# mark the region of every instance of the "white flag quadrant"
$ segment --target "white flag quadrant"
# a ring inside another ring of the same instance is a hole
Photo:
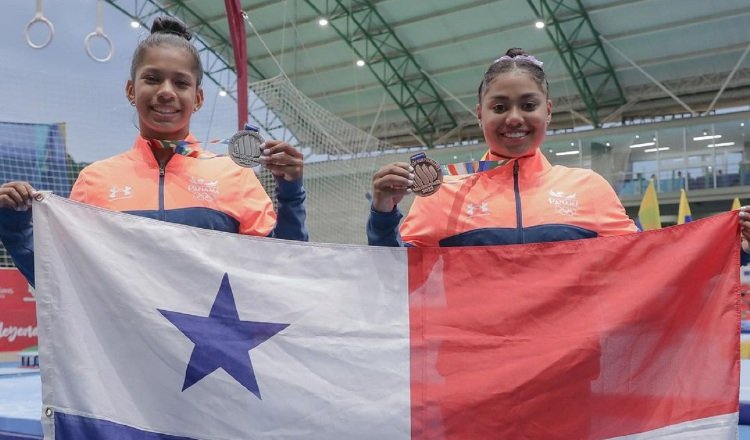
[[[151,432],[192,439],[287,438],[322,439],[342,438],[405,439],[410,436],[409,322],[406,250],[303,243],[214,232],[103,210],[50,195],[34,206],[37,299],[41,365],[45,438],[72,438],[67,423],[100,423],[106,428],[140,433],[127,438],[149,438]]]

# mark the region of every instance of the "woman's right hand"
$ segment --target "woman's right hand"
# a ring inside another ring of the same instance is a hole
[[[395,207],[411,190],[414,178],[413,169],[410,164],[402,162],[396,162],[381,167],[373,176],[373,184],[372,205],[373,209],[379,212],[391,212]]]
[[[28,182],[18,181],[12,181],[0,185],[0,208],[10,208],[19,211],[26,211],[31,205],[32,200],[38,193]]]

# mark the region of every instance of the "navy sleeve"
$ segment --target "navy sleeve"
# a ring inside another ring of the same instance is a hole
[[[14,263],[31,285],[34,286],[34,265],[33,232],[32,213],[31,209],[24,211],[18,211],[8,208],[0,208],[0,240],[10,255]]]
[[[367,231],[368,245],[392,247],[403,247],[404,244],[398,230],[398,226],[402,217],[403,217],[397,206],[390,212],[385,213],[377,211],[371,207],[367,225]]]
[[[743,250],[741,246],[740,259],[740,264],[743,265],[747,265],[749,262],[750,264],[750,254],[749,254]]]
[[[285,180],[281,177],[276,176],[276,181],[277,185],[276,190],[276,194],[278,202],[277,222],[271,236],[283,239],[302,241],[308,241],[309,238],[305,223],[306,217],[306,211],[305,204],[306,194],[302,183],[302,179],[290,182]]]

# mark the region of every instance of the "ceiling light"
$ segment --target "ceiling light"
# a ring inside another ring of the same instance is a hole
[[[706,135],[695,137],[693,137],[693,141],[697,141],[714,139],[718,139],[722,137],[722,135],[718,134],[720,135]]]
[[[571,142],[570,145],[571,147],[575,146],[575,142]]]
[[[628,147],[633,148],[640,148],[644,147],[651,146],[655,145],[655,142],[647,142],[645,143],[633,144]]]
[[[658,148],[647,149],[643,151],[647,153],[648,153],[660,151],[665,151],[671,149],[668,147],[660,147]]]
[[[744,127],[745,126],[745,122],[741,122],[740,125],[740,127]]]
[[[537,20],[534,24],[534,26],[538,29],[542,29],[546,26],[545,25],[544,21],[540,20]]]
[[[565,151],[556,153],[556,157],[557,156],[574,155],[579,154],[579,150],[572,150],[570,151]]]
[[[361,67],[365,66],[365,61],[360,59],[361,60],[357,60],[356,63],[357,66]]]
[[[605,145],[606,146],[608,147],[612,145],[611,144],[610,142],[606,142]]]
[[[136,20],[132,20],[130,23],[130,25],[131,27],[136,29],[140,27],[140,23]]]
[[[227,96],[227,92],[223,89],[220,89],[218,94],[220,95],[218,96],[223,96],[221,97]]]
[[[329,23],[327,19],[325,18],[320,18],[318,22],[318,24],[322,27],[327,26]]]
[[[723,143],[719,143],[707,145],[708,148],[713,148],[720,147],[731,146],[735,145],[735,142],[725,142]]]

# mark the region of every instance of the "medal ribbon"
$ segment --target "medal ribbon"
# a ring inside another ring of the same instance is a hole
[[[441,165],[442,170],[445,175],[461,175],[474,174],[490,170],[506,164],[511,160],[506,159],[501,161],[487,160],[473,161],[451,164],[445,165]]]
[[[205,159],[221,156],[214,153],[203,151],[192,146],[204,143],[200,141],[171,140],[148,139],[148,143],[152,148],[167,149],[172,149],[176,154],[194,158]],[[226,144],[230,143],[228,139],[223,139],[221,140],[214,140],[206,142],[206,144],[217,144],[221,143]]]
[[[225,154],[218,154],[201,150],[193,147],[193,146],[203,144],[229,144],[231,139],[218,139],[205,142],[197,140],[193,141],[183,140],[170,140],[148,139],[148,143],[152,148],[169,149],[174,150],[175,154],[201,159],[208,159],[216,157],[228,156]],[[250,131],[259,132],[259,128],[247,123],[245,126],[245,130]]]

